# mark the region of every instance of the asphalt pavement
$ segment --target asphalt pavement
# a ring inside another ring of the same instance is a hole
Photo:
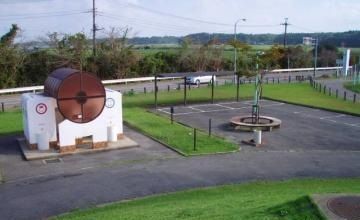
[[[183,157],[146,137],[127,128],[124,133],[139,143],[140,147],[96,154],[79,155],[64,157],[62,163],[46,164],[41,161],[34,161],[28,162],[23,160],[13,137],[0,137],[0,165],[6,181],[0,185],[0,197],[2,201],[0,207],[0,213],[1,219],[41,219],[73,210],[91,207],[95,205],[156,194],[171,192],[193,188],[248,182],[256,180],[278,180],[311,177],[315,178],[360,177],[360,151],[299,151],[295,152],[287,151],[244,151],[228,154],[191,157]]]

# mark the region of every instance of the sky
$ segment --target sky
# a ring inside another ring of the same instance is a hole
[[[360,30],[360,0],[96,0],[96,23],[99,30],[96,34],[100,37],[107,36],[112,28],[122,30],[129,28],[129,37],[158,36],[182,36],[192,33],[204,32],[213,33],[234,33],[234,27],[237,20],[245,18],[246,22],[241,20],[237,24],[237,33],[255,34],[260,33],[275,33],[279,34],[284,32],[284,26],[280,25],[287,17],[289,23],[288,32],[339,32],[351,30]],[[12,24],[16,23],[22,30],[21,37],[24,41],[39,39],[49,33],[56,32],[66,34],[82,32],[91,38],[92,22],[92,0],[0,0],[0,35],[6,33]]]

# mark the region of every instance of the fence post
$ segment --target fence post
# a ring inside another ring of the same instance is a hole
[[[326,85],[324,85],[324,95],[326,92]]]
[[[266,78],[266,84],[268,84],[268,78]]]
[[[277,79],[278,85],[280,83],[279,76]]]
[[[212,75],[212,79],[211,83],[212,81],[211,85],[212,83],[211,96],[211,102],[213,105],[214,101],[214,75]]]
[[[146,88],[145,86],[144,88],[144,94],[146,94],[147,93]]]
[[[338,89],[336,89],[336,98],[338,98]]]
[[[171,124],[173,124],[173,120],[174,108],[173,106],[170,107],[171,119]]]
[[[156,73],[154,80],[154,88],[155,92],[154,90],[155,100],[155,109],[157,109],[157,104],[158,106],[157,99],[158,88],[157,83],[157,75]]]
[[[170,89],[170,85],[167,86],[167,90],[169,93]]]
[[[289,74],[289,76],[288,79],[289,77],[288,81],[290,84],[291,80],[291,76]]]
[[[1,106],[2,112],[5,112],[5,109],[4,102],[1,102]]]
[[[208,135],[210,138],[211,134],[212,122],[212,121],[211,117],[210,119],[209,117],[209,123],[208,127],[209,125],[208,130]]]
[[[323,85],[319,84],[319,92],[323,91],[322,90],[322,86]]]
[[[187,97],[185,96],[187,96],[186,89],[187,91],[186,86],[186,77],[184,77],[184,102],[183,100],[184,103],[182,104],[186,105],[186,101]]]
[[[344,97],[343,97],[346,102],[347,94],[346,96],[346,91],[344,91]]]
[[[331,88],[329,88],[329,96],[331,96]]]
[[[236,95],[236,99],[238,103],[239,99],[239,91],[240,81],[240,77],[238,74],[236,80],[237,78],[237,88],[236,93],[237,91]]]
[[[272,79],[273,85],[274,83],[274,76]]]
[[[353,96],[353,103],[357,102],[356,101],[356,93],[354,93]]]
[[[196,147],[196,140],[197,136],[196,138],[196,133],[197,131],[195,127],[193,130],[194,133],[193,138],[194,136],[193,145],[193,150],[196,151],[197,150]]]

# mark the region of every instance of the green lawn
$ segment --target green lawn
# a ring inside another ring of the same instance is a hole
[[[354,85],[353,82],[347,82],[349,83],[345,83],[344,86],[345,88],[352,91],[356,93],[360,93],[360,84],[358,84]]]
[[[154,102],[154,93],[148,93],[146,94],[141,93],[133,95],[125,95],[123,103],[124,107],[146,107],[153,106]],[[179,105],[183,104],[183,98],[184,90],[173,90],[169,92],[164,91],[158,93],[158,102],[160,106]],[[205,102],[209,103],[211,100],[211,87],[194,88],[187,92],[187,103],[194,103]],[[235,86],[231,85],[224,86],[215,87],[214,98],[216,100],[234,100],[236,96],[236,90]],[[240,97],[251,97],[255,89],[253,84],[251,85],[247,84],[241,86]]]
[[[268,97],[274,99],[285,101],[297,104],[301,104],[316,107],[347,113],[357,114],[360,115],[360,103],[352,103],[352,100],[344,101],[340,98],[337,99],[333,94],[333,96],[329,96],[326,94],[321,93],[310,87],[308,83],[304,83],[295,85],[291,84],[282,84],[271,89],[272,85],[264,85],[264,91],[263,96]]]
[[[179,151],[184,155],[194,155],[208,153],[214,153],[234,151],[238,149],[237,145],[221,138],[212,136],[210,137],[206,133],[199,131],[197,133],[196,149],[194,149],[194,142],[193,137],[194,134],[193,129],[177,123],[171,124],[169,119],[149,112],[142,108],[133,108],[124,108],[124,118],[128,123],[145,133],[163,142]]]
[[[5,113],[1,112],[0,115],[0,136],[13,134],[16,133],[22,132],[22,116],[21,112],[17,110],[18,111],[4,112]]]
[[[61,220],[103,219],[101,220],[114,219],[140,220],[143,219],[149,220],[156,219],[222,219],[260,219],[275,220],[284,219],[288,220],[323,219],[322,216],[310,200],[309,195],[323,193],[360,193],[360,179],[333,179],[329,180],[315,179],[305,179],[301,180],[295,180],[268,182],[257,182],[245,184],[223,186],[212,188],[197,189],[161,195],[153,196],[135,200],[115,203],[91,209],[77,211],[53,218]]]

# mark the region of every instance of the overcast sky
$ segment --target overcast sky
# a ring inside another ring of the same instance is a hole
[[[360,29],[360,0],[96,0],[97,15],[96,22],[99,28],[105,28],[97,33],[103,36],[110,27],[122,28],[127,27],[131,28],[130,36],[182,36],[190,33],[205,32],[214,33],[221,32],[234,33],[234,23],[241,18],[247,18],[246,22],[239,21],[237,31],[243,33],[283,33],[284,29],[280,24],[284,22],[284,18],[288,17],[291,25],[287,28],[289,32],[336,32]],[[92,9],[92,0],[0,0],[0,36],[8,31],[12,23],[18,24],[23,31],[22,37],[27,40],[43,36],[51,32],[69,33],[83,32],[90,37],[92,25],[92,14],[88,12]]]

